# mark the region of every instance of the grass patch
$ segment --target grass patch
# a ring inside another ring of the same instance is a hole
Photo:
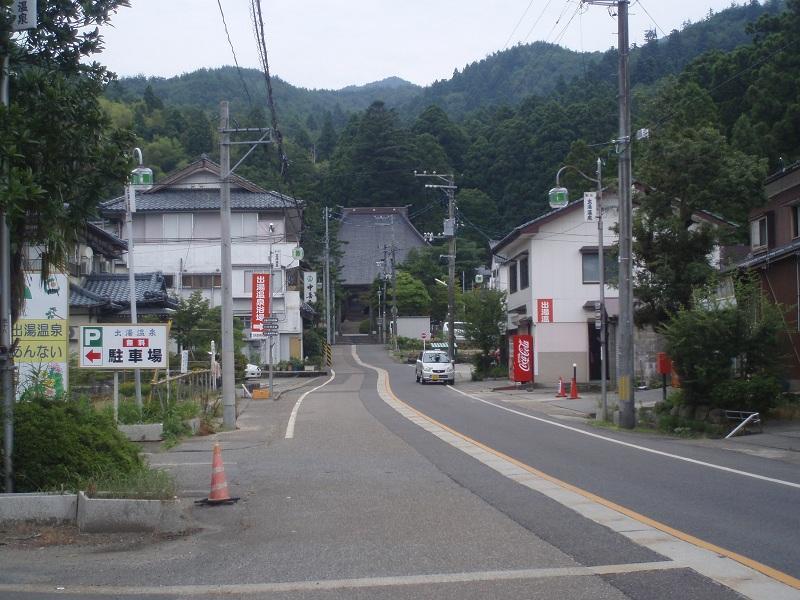
[[[111,473],[91,479],[87,485],[86,494],[93,498],[134,499],[159,500],[169,500],[176,496],[177,488],[174,480],[170,474],[164,471],[149,468],[145,468],[139,471],[131,473]]]

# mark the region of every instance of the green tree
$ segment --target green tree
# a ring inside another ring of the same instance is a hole
[[[95,27],[107,23],[116,9],[126,4],[120,0],[97,0],[89,2],[59,0],[39,5],[39,27],[20,37],[10,38],[10,12],[3,10],[0,17],[0,55],[10,55],[11,98],[9,107],[0,107],[0,172],[4,173],[0,194],[0,205],[6,212],[12,239],[12,302],[15,317],[22,303],[24,284],[22,267],[24,248],[28,245],[42,247],[42,276],[47,277],[52,267],[64,268],[80,232],[96,212],[96,204],[116,186],[116,192],[127,177],[133,140],[129,133],[113,129],[100,103],[100,97],[110,76],[100,64],[82,62],[100,50],[102,41]]]
[[[714,270],[708,259],[716,244],[746,235],[745,228],[735,226],[745,223],[749,210],[763,202],[763,182],[766,172],[766,162],[731,147],[715,125],[716,112],[710,99],[696,84],[686,86],[672,85],[663,88],[655,102],[672,106],[678,113],[673,123],[644,143],[638,165],[639,178],[650,188],[647,193],[637,196],[638,209],[633,224],[635,272],[635,293],[639,304],[636,315],[638,324],[658,325],[682,308],[690,307],[694,289],[707,283]],[[699,211],[707,211],[705,218],[698,218]]]
[[[756,276],[742,279],[734,284],[734,292],[730,298],[718,299],[718,289],[705,288],[698,291],[698,301],[693,303],[692,307],[680,309],[662,329],[667,343],[667,350],[681,379],[683,399],[689,405],[707,404],[722,408],[745,410],[766,411],[775,403],[780,389],[777,380],[781,363],[779,358],[782,353],[778,336],[783,326],[781,308],[773,304],[763,293]]]
[[[326,112],[324,118],[323,125],[316,145],[318,160],[328,160],[332,155],[336,146],[338,138],[334,128],[330,112]]]
[[[396,277],[396,289],[398,314],[402,316],[407,316],[430,315],[431,298],[422,282],[403,270],[398,270]],[[392,301],[394,288],[390,284],[387,288],[387,305]]]
[[[486,288],[479,288],[468,293],[464,296],[465,310],[465,332],[467,337],[477,345],[481,350],[479,361],[476,365],[480,372],[485,372],[489,367],[490,353],[499,347],[502,335],[501,326],[506,320],[506,299],[505,292]]]

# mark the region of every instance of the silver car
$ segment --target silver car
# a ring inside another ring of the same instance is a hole
[[[446,384],[454,385],[455,381],[455,374],[454,365],[447,353],[439,350],[422,351],[417,359],[415,369],[415,376],[418,383],[424,384],[430,382],[442,382]]]

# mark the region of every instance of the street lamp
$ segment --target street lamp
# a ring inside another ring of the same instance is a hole
[[[607,356],[606,349],[606,334],[605,279],[604,243],[602,197],[602,161],[598,156],[596,178],[590,177],[572,165],[566,165],[560,168],[556,174],[556,187],[551,189],[549,194],[551,207],[558,208],[565,206],[564,200],[568,198],[568,190],[560,185],[559,179],[562,172],[567,169],[573,169],[585,179],[597,184],[597,203],[598,243],[599,293],[600,360],[601,378],[602,420],[608,421],[606,369]]]

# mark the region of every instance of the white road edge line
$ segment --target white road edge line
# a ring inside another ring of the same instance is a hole
[[[306,396],[322,388],[335,379],[335,370],[331,369],[331,377],[326,381],[320,385],[302,394],[294,406],[288,422],[285,435],[285,439],[292,439],[294,436],[295,423],[300,406]]]
[[[339,579],[261,583],[233,584],[145,586],[141,587],[98,585],[65,585],[57,591],[67,594],[102,595],[171,595],[195,597],[209,595],[247,595],[256,594],[379,588],[389,588],[409,586],[511,581],[568,577],[587,577],[601,575],[637,573],[644,571],[667,571],[685,568],[687,566],[671,561],[612,565],[561,567],[531,569],[464,572]],[[13,583],[0,585],[0,592],[37,593],[41,594],[52,593],[57,588],[53,585],[40,584]]]
[[[538,417],[500,405],[465,392],[451,386],[445,386],[454,392],[494,407],[526,418],[562,428],[580,434],[638,450],[722,471],[790,487],[800,489],[800,484],[788,481],[773,478],[746,471],[739,470],[666,452],[600,435],[561,423]]]
[[[351,354],[356,363],[377,373],[377,391],[380,398],[402,416],[454,447],[471,456],[502,475],[550,498],[588,519],[606,527],[632,541],[695,571],[724,586],[754,600],[798,600],[797,590],[785,583],[710,549],[687,541],[626,515],[522,468],[509,460],[477,445],[454,430],[448,431],[389,392],[389,373],[384,369],[367,364],[359,358],[355,346],[351,346]]]

